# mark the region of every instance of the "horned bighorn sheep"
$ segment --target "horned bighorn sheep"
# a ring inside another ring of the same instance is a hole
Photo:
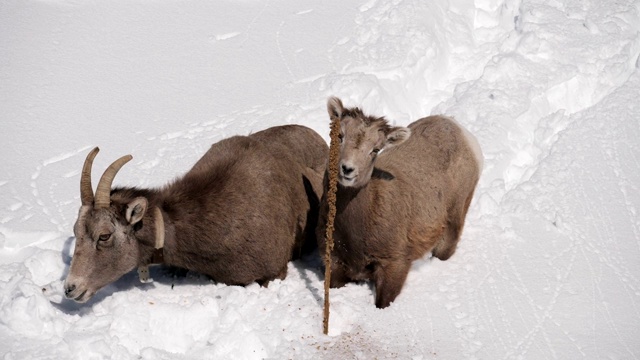
[[[91,184],[91,169],[98,147],[88,154],[81,175],[81,206],[74,230],[76,238],[75,250],[64,288],[66,297],[85,303],[100,289],[136,267],[159,262],[209,275],[214,281],[235,285],[245,285],[255,281],[265,286],[271,280],[286,277],[288,261],[298,254],[306,234],[312,234],[317,221],[317,208],[320,195],[312,189],[320,189],[328,152],[326,142],[311,129],[294,124],[270,128],[247,136],[234,136],[214,144],[189,172],[160,189],[110,188],[114,177],[121,167],[132,158],[128,154],[110,165],[100,180],[94,196]]]
[[[413,260],[419,259],[430,251],[439,259],[445,260],[454,254],[464,223],[466,214],[481,172],[483,158],[477,140],[453,120],[442,116],[431,116],[418,120],[406,127],[391,127],[385,118],[367,116],[358,108],[344,108],[339,98],[329,98],[328,111],[331,119],[341,121],[341,138],[334,240],[330,287],[341,287],[350,281],[373,280],[375,287],[375,303],[378,308],[387,307],[400,293]],[[323,247],[328,200],[322,197],[317,237]]]

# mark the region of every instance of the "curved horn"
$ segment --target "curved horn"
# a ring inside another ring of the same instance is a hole
[[[95,157],[99,151],[99,147],[95,147],[87,156],[84,163],[81,175],[80,189],[81,191],[81,199],[82,205],[90,205],[93,203],[94,197],[91,181],[91,173],[93,161]]]
[[[111,185],[113,180],[115,176],[122,166],[132,159],[132,155],[126,155],[113,162],[107,169],[102,176],[99,182],[96,190],[95,207],[96,209],[101,208],[108,208],[110,204],[110,199]]]

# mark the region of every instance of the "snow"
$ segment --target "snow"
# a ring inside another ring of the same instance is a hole
[[[308,0],[259,1],[136,1],[8,0],[0,3],[0,141],[3,145],[3,160],[0,164],[0,354],[5,359],[215,359],[230,358],[363,359],[640,358],[640,109],[640,1],[625,0],[475,0],[316,2]],[[402,293],[388,309],[375,309],[370,284],[351,284],[331,292],[330,334],[322,335],[323,274],[316,256],[290,263],[288,277],[262,288],[255,284],[243,288],[213,283],[194,273],[178,278],[158,267],[150,269],[155,282],[141,285],[133,271],[105,288],[86,304],[76,304],[61,297],[61,282],[68,272],[74,241],[72,228],[79,206],[79,174],[85,155],[96,145],[102,148],[93,168],[103,169],[116,158],[130,153],[135,157],[115,178],[118,185],[159,186],[189,169],[213,142],[237,134],[246,134],[279,124],[294,123],[308,125],[328,140],[327,97],[335,95],[373,115],[385,115],[399,126],[436,112],[452,116],[478,138],[485,157],[484,169],[457,253],[446,262],[426,257],[414,263]]]

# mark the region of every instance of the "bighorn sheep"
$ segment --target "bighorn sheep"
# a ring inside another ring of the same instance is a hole
[[[406,127],[391,127],[384,117],[368,117],[358,108],[344,108],[339,98],[329,98],[328,111],[331,119],[340,121],[341,138],[334,240],[330,287],[340,287],[351,281],[373,280],[375,287],[375,303],[378,308],[388,307],[401,291],[412,262],[430,251],[439,259],[445,260],[454,254],[464,223],[466,214],[481,172],[483,157],[477,141],[472,135],[451,119],[441,116],[431,116],[418,120]],[[327,210],[327,201],[323,196],[316,236],[323,247]]]
[[[215,281],[233,285],[245,285],[255,281],[265,286],[271,280],[286,277],[288,261],[298,255],[305,236],[313,233],[317,220],[317,207],[320,195],[312,189],[320,189],[328,152],[326,142],[311,129],[296,125],[285,125],[271,128],[248,136],[235,136],[213,144],[206,154],[185,175],[158,189],[118,188],[111,190],[113,178],[122,166],[131,159],[130,154],[118,159],[106,170],[99,183],[94,196],[91,184],[91,167],[98,148],[88,154],[81,175],[81,207],[74,228],[76,239],[75,250],[64,288],[67,297],[78,302],[86,302],[100,289],[137,267],[155,263],[163,263],[208,275]]]

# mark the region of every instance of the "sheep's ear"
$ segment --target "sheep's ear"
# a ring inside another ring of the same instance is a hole
[[[127,204],[126,215],[126,219],[131,225],[138,223],[143,217],[146,212],[148,206],[148,202],[146,198],[142,197],[137,197]]]
[[[384,149],[388,149],[401,144],[409,138],[411,134],[411,130],[406,127],[392,127],[386,134]]]
[[[340,99],[336,97],[330,97],[328,101],[327,106],[328,112],[331,120],[335,119],[333,118],[341,119],[344,108],[342,103]]]

